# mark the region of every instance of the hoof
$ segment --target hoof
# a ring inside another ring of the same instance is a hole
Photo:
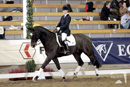
[[[38,76],[36,76],[31,80],[34,82],[38,81]]]
[[[66,81],[65,77],[63,77],[62,82],[65,82]]]
[[[97,80],[100,80],[100,76],[99,77],[98,75]]]
[[[66,79],[62,79],[62,82],[66,82]]]

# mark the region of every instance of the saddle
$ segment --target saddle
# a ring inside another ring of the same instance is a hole
[[[68,46],[75,46],[76,44],[76,42],[74,36],[71,34],[69,37],[68,35],[66,40],[68,44]],[[61,38],[61,35],[60,35],[56,33],[55,32],[56,36],[56,40],[58,44],[60,47],[64,47],[64,44]]]

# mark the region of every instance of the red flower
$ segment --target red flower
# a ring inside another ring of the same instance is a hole
[[[29,1],[34,2],[36,0],[31,0]]]

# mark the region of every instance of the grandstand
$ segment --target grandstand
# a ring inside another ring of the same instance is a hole
[[[34,5],[34,19],[35,23],[38,23],[47,28],[53,30],[53,29],[56,25],[60,19],[61,14],[62,16],[61,10],[62,6],[67,3],[71,4],[73,11],[73,13],[70,13],[72,19],[77,19],[93,17],[93,21],[81,21],[83,22],[77,21],[72,21],[70,27],[70,29],[74,30],[72,32],[72,33],[83,32],[87,32],[85,33],[91,37],[129,37],[129,30],[125,29],[125,30],[125,32],[121,32],[124,31],[124,30],[120,29],[115,30],[118,31],[120,32],[115,32],[116,31],[112,29],[108,29],[107,24],[118,24],[120,28],[120,21],[102,21],[100,20],[100,16],[101,8],[102,8],[105,1],[99,0],[98,1],[94,0],[87,0],[89,1],[93,1],[95,5],[94,6],[95,9],[94,12],[85,12],[85,6],[86,0],[57,0],[35,0]],[[0,16],[13,16],[13,20],[15,21],[0,21],[0,26],[2,26],[8,30],[8,28],[10,25],[14,25],[20,28],[23,18],[23,14],[22,12],[18,13],[6,12],[0,12]],[[9,39],[22,39],[22,31],[6,31],[6,38]],[[14,0],[15,3],[10,5],[11,4],[4,4],[6,5],[0,4],[0,9],[2,10],[3,8],[20,7],[22,8],[23,7],[22,2],[23,4],[22,0]],[[111,31],[112,31],[114,32],[110,32]],[[105,0],[107,1],[109,0]],[[99,33],[96,33],[97,32]],[[106,33],[103,33],[104,32]]]

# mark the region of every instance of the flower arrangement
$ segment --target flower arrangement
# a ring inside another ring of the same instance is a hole
[[[12,72],[12,74],[15,73],[27,73],[27,70],[23,69],[10,69],[12,70],[8,72],[11,74]],[[13,81],[22,80],[26,80],[26,78],[24,77],[22,78],[9,78],[9,80]]]

